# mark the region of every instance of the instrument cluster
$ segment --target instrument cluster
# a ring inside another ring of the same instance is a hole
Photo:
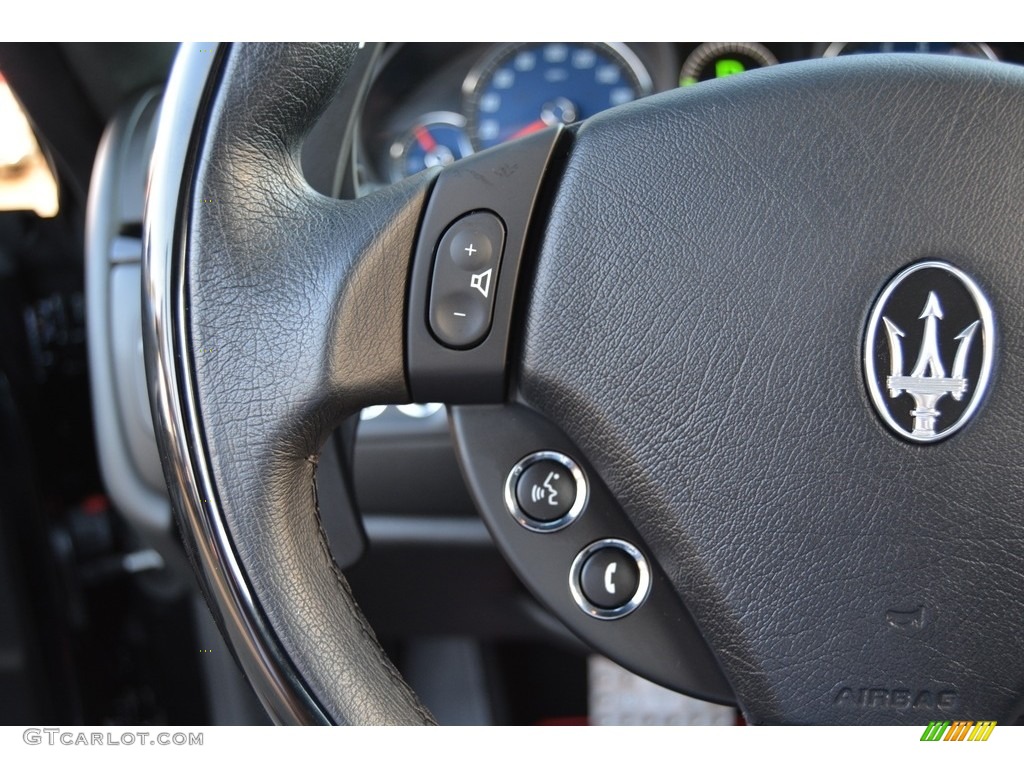
[[[355,146],[356,183],[361,194],[431,167],[447,165],[461,158],[558,123],[569,124],[648,95],[677,88],[699,87],[704,81],[740,75],[753,69],[804,59],[885,52],[942,54],[992,59],[1017,59],[1018,50],[1007,51],[985,43],[556,43],[414,43],[385,45],[365,102]]]

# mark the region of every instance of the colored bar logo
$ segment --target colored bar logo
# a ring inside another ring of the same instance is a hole
[[[920,741],[987,741],[998,722],[995,721],[932,721],[928,725],[921,737]]]

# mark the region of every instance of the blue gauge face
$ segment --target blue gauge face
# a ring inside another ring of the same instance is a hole
[[[392,180],[396,181],[434,166],[445,166],[472,153],[473,149],[465,129],[465,120],[461,115],[447,112],[435,112],[423,116],[412,125],[403,137],[393,144],[390,152],[392,160]]]
[[[618,49],[606,44],[571,43],[520,44],[500,51],[467,79],[466,96],[470,135],[477,149],[485,149],[559,123],[567,124],[589,117],[608,108],[629,102],[650,92],[650,80],[643,68],[628,49]]]

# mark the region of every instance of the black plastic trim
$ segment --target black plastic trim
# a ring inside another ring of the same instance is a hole
[[[413,398],[416,402],[495,403],[504,400],[506,389],[506,369],[516,288],[535,202],[556,147],[569,133],[557,126],[525,138],[469,157],[444,169],[435,182],[420,230],[409,288],[407,326],[407,375]],[[470,349],[451,349],[436,341],[429,328],[428,311],[432,268],[436,246],[449,225],[469,212],[491,210],[503,221],[506,231],[504,253],[497,278],[491,329],[482,342]]]
[[[734,694],[717,661],[673,587],[640,536],[577,446],[542,416],[522,405],[481,406],[458,406],[449,410],[454,438],[462,470],[482,516],[500,550],[529,590],[579,638],[621,665],[658,684],[708,700],[729,704],[736,702]],[[588,478],[589,494],[586,513],[562,530],[542,536],[524,528],[508,513],[503,493],[508,472],[523,456],[539,451],[555,451],[575,458]],[[632,543],[651,567],[649,591],[634,609],[613,621],[600,621],[582,611],[570,591],[570,573],[579,553],[595,542],[613,539]]]

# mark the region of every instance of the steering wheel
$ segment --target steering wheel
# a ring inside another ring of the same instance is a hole
[[[776,67],[627,104],[567,129],[552,129],[348,202],[313,193],[297,168],[300,142],[352,70],[357,45],[188,47],[181,55],[164,100],[146,216],[146,354],[153,410],[174,507],[203,589],[235,654],[269,712],[279,722],[372,724],[433,722],[379,646],[328,551],[318,517],[315,474],[319,449],[339,422],[365,405],[432,399],[452,403],[453,430],[468,484],[499,546],[537,596],[577,633],[624,664],[679,689],[737,703],[751,723],[916,723],[939,719],[1011,720],[1020,714],[1024,685],[1023,409],[1024,379],[1024,71],[1007,65],[932,57],[859,56]]]

